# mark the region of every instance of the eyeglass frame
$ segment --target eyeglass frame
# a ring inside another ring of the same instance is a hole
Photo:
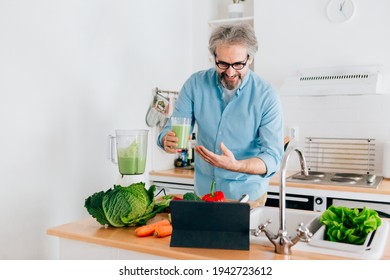
[[[240,70],[244,69],[248,62],[249,58],[249,54],[248,54],[246,59],[245,62],[235,62],[231,64],[223,61],[217,61],[216,59],[216,55],[214,55],[215,57],[215,63],[219,69],[223,70],[227,70],[231,67],[235,70]],[[221,69],[220,64],[223,64],[227,66],[226,68],[222,68]],[[239,65],[241,68],[236,69],[235,65]]]

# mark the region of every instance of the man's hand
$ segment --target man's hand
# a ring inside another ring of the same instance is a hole
[[[178,139],[173,131],[170,131],[166,133],[166,135],[162,138],[162,142],[163,148],[166,152],[171,153],[176,153],[176,148],[178,144]]]
[[[255,157],[241,160],[237,160],[232,152],[221,142],[220,147],[222,154],[218,155],[210,151],[203,146],[196,146],[195,151],[202,159],[211,165],[220,168],[236,172],[248,173],[249,174],[266,174],[267,170],[265,163],[259,158]]]
[[[212,165],[216,167],[226,169],[232,171],[238,171],[240,163],[235,158],[232,152],[221,142],[220,146],[222,153],[221,155],[218,155],[210,151],[203,146],[197,146],[195,147],[195,151],[203,160]]]

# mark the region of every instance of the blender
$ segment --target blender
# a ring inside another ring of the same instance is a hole
[[[112,162],[118,166],[120,175],[116,184],[123,186],[128,186],[134,183],[144,182],[146,187],[146,179],[144,175],[146,163],[148,138],[148,130],[133,130],[117,129],[115,132],[115,136],[109,135],[110,158]]]

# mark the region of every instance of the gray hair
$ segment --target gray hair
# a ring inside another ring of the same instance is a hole
[[[258,44],[257,39],[255,33],[253,29],[250,25],[246,24],[234,24],[232,25],[222,25],[215,28],[212,33],[209,39],[209,50],[211,54],[215,56],[216,48],[223,43],[244,45],[247,47],[249,58],[253,59],[258,49]]]

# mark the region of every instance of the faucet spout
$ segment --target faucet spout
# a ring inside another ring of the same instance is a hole
[[[269,232],[266,228],[271,221],[267,221],[267,223],[260,225],[254,235],[257,236],[263,231],[271,243],[275,246],[275,252],[279,254],[290,255],[291,253],[291,247],[295,245],[299,241],[308,242],[313,234],[301,223],[299,226],[296,237],[292,239],[289,237],[286,228],[286,181],[287,165],[292,152],[296,152],[299,158],[301,169],[301,175],[308,175],[308,170],[305,158],[303,152],[299,149],[295,147],[291,146],[286,149],[281,166],[280,173],[281,178],[279,192],[279,222],[280,220],[279,230],[277,234],[273,234]]]
[[[303,153],[300,149],[296,147],[291,146],[286,149],[280,170],[280,176],[281,176],[279,192],[279,209],[280,231],[286,231],[285,208],[286,210],[286,180],[287,166],[289,159],[291,155],[294,151],[298,154],[301,170],[302,171],[300,171],[302,175],[308,175],[308,170],[306,162],[306,160]]]

